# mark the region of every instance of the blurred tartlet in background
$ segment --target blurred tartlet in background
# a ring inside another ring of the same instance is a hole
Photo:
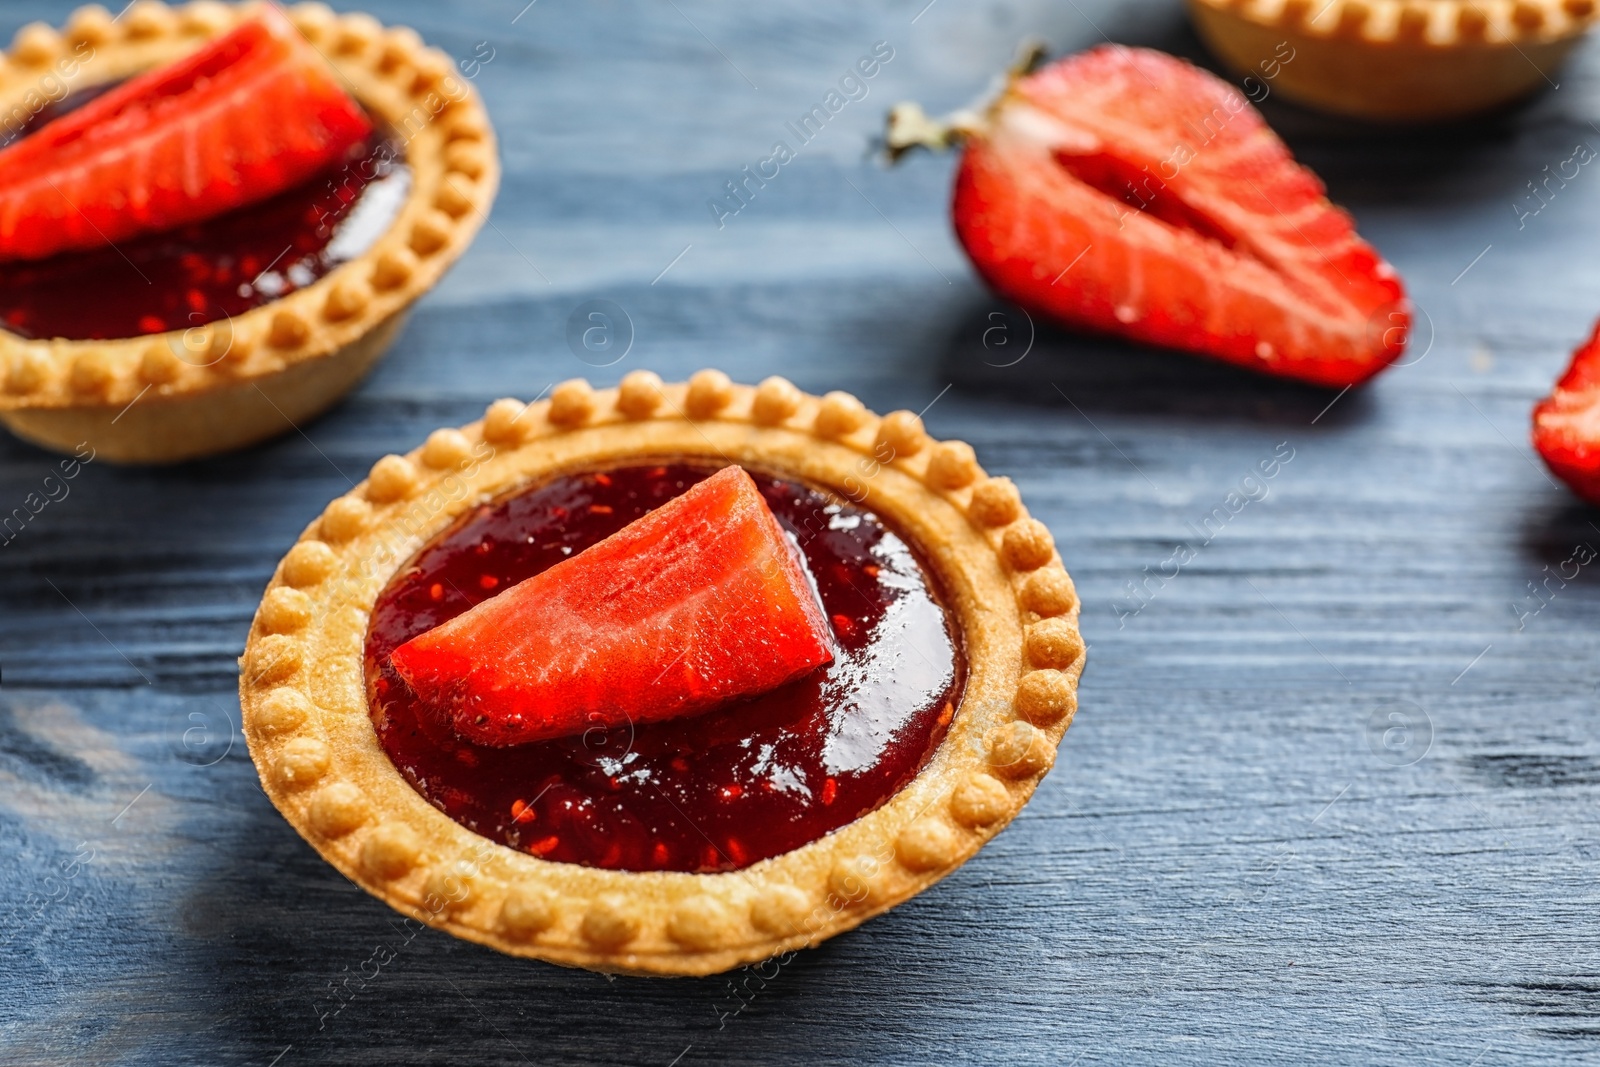
[[[1494,108],[1556,83],[1556,70],[1596,19],[1596,0],[1186,0],[1196,29],[1209,48],[1238,73],[1265,81],[1296,102],[1344,116],[1380,121],[1413,122],[1459,118]]]

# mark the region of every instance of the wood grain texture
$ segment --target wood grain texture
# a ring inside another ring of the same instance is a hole
[[[982,342],[999,311],[963,261],[944,219],[951,161],[922,156],[889,173],[866,160],[867,141],[890,102],[917,97],[933,111],[966,102],[1030,32],[1067,51],[1110,38],[1198,54],[1175,2],[726,4],[373,3],[464,60],[484,41],[495,53],[477,78],[501,134],[507,175],[491,227],[418,313],[386,364],[347,404],[262,449],[167,471],[87,469],[0,554],[0,1060],[9,1063],[924,1063],[1561,1063],[1600,1056],[1600,973],[1596,913],[1600,577],[1584,569],[1534,615],[1513,608],[1582,541],[1600,545],[1600,517],[1548,481],[1526,445],[1528,413],[1600,309],[1600,179],[1588,165],[1531,216],[1527,184],[1600,137],[1600,55],[1588,44],[1545,96],[1502,117],[1448,130],[1377,135],[1266,101],[1266,114],[1403,273],[1425,314],[1409,364],[1342,398],[1172,356],[1040,330],[1025,359]],[[1083,596],[1090,665],[1061,760],[1021,818],[958,874],[915,901],[776,970],[695,981],[616,980],[508,958],[402,922],[319,860],[263,798],[237,732],[234,661],[272,565],[305,522],[380,455],[577,373],[608,384],[637,366],[677,379],[708,363],[747,381],[781,372],[813,392],[845,387],[876,409],[923,408],[933,433],[971,440],[989,470],[1010,475],[1053,531]],[[880,39],[896,50],[878,78],[720,231],[706,205]],[[1136,615],[1123,597],[1282,445],[1294,455]],[[635,337],[622,363],[590,369],[566,345],[568,315],[597,297],[625,308]],[[0,511],[19,505],[55,466],[52,456],[0,440]],[[66,14],[68,4],[3,2],[0,31]]]

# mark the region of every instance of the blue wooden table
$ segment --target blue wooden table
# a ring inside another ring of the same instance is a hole
[[[1600,50],[1586,45],[1545,96],[1503,117],[1441,130],[1384,134],[1322,119],[1268,97],[1263,111],[1405,276],[1421,311],[1407,364],[1344,396],[1263,379],[1198,361],[1030,327],[977,283],[947,227],[950,158],[915,157],[891,172],[868,157],[885,109],[907,97],[940,111],[967,102],[1033,33],[1063,52],[1111,39],[1200,55],[1176,0],[960,0],[757,4],[433,0],[372,5],[474,67],[500,133],[506,176],[490,228],[419,311],[379,373],[330,415],[248,453],[162,471],[87,467],[0,555],[0,1062],[169,1064],[890,1062],[1490,1064],[1581,1062],[1600,1058],[1598,574],[1575,560],[1600,545],[1600,516],[1551,483],[1527,445],[1528,414],[1600,309],[1600,173],[1587,165],[1534,214],[1527,184],[1600,140]],[[809,390],[850,389],[875,409],[923,408],[935,434],[971,440],[989,470],[1012,476],[1053,531],[1083,596],[1090,665],[1061,760],[1025,813],[981,855],[932,892],[781,967],[703,980],[618,979],[521,961],[405,923],[318,859],[266,801],[239,736],[234,663],[268,574],[303,524],[383,453],[412,447],[431,429],[580,373],[607,385],[635,367],[678,379],[707,364],[749,381],[780,372]],[[596,299],[622,308],[632,343],[621,360],[568,344],[569,321]],[[0,442],[0,512],[39,489],[55,459],[7,438]],[[788,130],[876,48],[881,68],[806,144]],[[795,156],[733,213],[725,191],[782,140]],[[0,30],[66,15],[67,4],[3,2]],[[1174,578],[1145,582],[1186,542],[1195,552]]]

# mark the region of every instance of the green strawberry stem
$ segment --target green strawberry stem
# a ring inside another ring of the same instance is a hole
[[[903,102],[892,107],[888,115],[885,144],[890,163],[896,162],[906,153],[918,148],[941,151],[963,143],[967,138],[986,129],[990,116],[1017,82],[1038,68],[1048,55],[1046,47],[1042,41],[1028,40],[1021,45],[1016,58],[1006,72],[999,88],[967,108],[958,109],[939,119],[930,118],[918,103]]]

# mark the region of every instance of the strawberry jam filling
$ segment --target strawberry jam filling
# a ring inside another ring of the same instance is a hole
[[[313,283],[341,264],[366,252],[394,222],[409,190],[410,174],[395,137],[380,128],[349,150],[344,159],[288,191],[210,219],[93,250],[60,254],[43,260],[0,262],[0,325],[20,336],[38,339],[106,340],[187,329],[241,314]],[[76,92],[37,116],[19,132],[25,135],[98,96],[104,86]]]
[[[379,741],[397,768],[428,801],[473,832],[546,859],[612,869],[701,872],[735,870],[815,840],[880,806],[914,777],[943,739],[960,698],[964,674],[962,651],[931,575],[908,545],[874,514],[805,484],[752,470],[758,490],[801,554],[832,629],[833,663],[780,688],[694,716],[506,747],[477,746],[455,734],[447,709],[428,705],[395,672],[389,657],[399,645],[598,542],[713,474],[714,466],[674,462],[563,476],[476,509],[421,552],[382,592],[372,614],[365,652],[370,708]]]

